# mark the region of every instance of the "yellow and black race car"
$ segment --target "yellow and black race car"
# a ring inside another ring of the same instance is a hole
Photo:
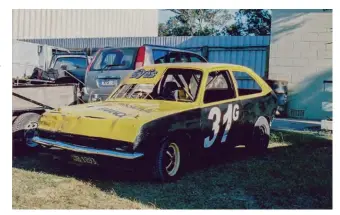
[[[205,63],[190,63],[186,64],[163,64],[147,66],[135,71],[119,85],[106,101],[65,107],[44,113],[40,119],[37,131],[32,141],[52,151],[54,149],[67,154],[69,158],[77,162],[98,165],[110,163],[112,166],[133,160],[145,163],[152,170],[154,177],[162,181],[170,181],[178,178],[183,171],[183,161],[191,154],[199,155],[223,150],[240,145],[245,145],[250,152],[263,152],[268,147],[270,131],[270,125],[277,108],[277,98],[265,81],[249,68],[237,65]],[[251,82],[251,87],[243,88],[237,86],[243,81]]]

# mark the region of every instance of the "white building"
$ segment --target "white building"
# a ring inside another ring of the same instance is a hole
[[[118,37],[137,37],[158,36],[158,10],[154,9],[147,10],[139,9],[61,9],[12,9],[12,19],[13,39],[27,39],[70,38]]]
[[[289,91],[288,100],[288,115],[292,117],[296,117],[308,119],[324,119],[332,116],[332,11],[316,10],[303,10],[272,10],[272,21],[270,55],[269,78],[271,79],[288,81],[288,87]]]
[[[13,64],[12,78],[27,76],[32,74],[34,67],[40,67],[46,69],[48,66],[51,58],[52,52],[56,47],[22,42],[17,40],[26,39],[60,39],[83,38],[129,37],[153,37],[158,36],[158,10],[125,9],[12,9],[12,32]]]

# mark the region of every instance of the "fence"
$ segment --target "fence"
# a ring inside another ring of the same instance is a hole
[[[123,47],[133,47],[140,46],[144,44],[149,44],[176,47],[186,49],[196,52],[207,58],[209,62],[227,63],[244,65],[252,69],[263,78],[268,78],[268,67],[270,36],[197,36],[193,37],[189,36],[182,36],[180,37],[133,37],[101,38],[97,38],[47,39],[37,39],[23,40],[29,42],[50,45],[72,49],[77,48],[90,48],[107,47],[107,46],[120,48]],[[252,87],[253,83],[249,80],[245,80],[241,82],[241,87],[246,88]]]

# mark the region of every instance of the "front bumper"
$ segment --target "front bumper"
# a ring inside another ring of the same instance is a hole
[[[110,150],[98,149],[88,147],[72,145],[73,144],[48,139],[39,137],[33,137],[32,142],[36,143],[43,146],[49,147],[53,147],[66,150],[71,151],[78,153],[94,155],[99,155],[117,158],[126,159],[131,160],[143,157],[144,155],[143,153],[135,152],[122,152]]]

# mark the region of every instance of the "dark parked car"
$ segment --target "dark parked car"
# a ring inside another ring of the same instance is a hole
[[[90,62],[90,58],[88,56],[84,55],[60,55],[55,57],[51,64],[50,68],[54,69],[55,70],[65,69],[72,75],[82,82],[84,83],[85,79],[85,72]],[[66,73],[66,76],[70,75]]]

